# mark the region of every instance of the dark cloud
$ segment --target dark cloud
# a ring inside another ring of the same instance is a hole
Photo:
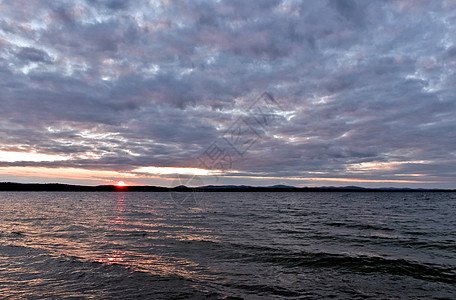
[[[51,162],[4,162],[3,165],[58,166],[128,171],[144,166],[198,166],[197,158],[214,141],[221,141],[224,133],[239,117],[243,117],[249,104],[265,91],[272,93],[285,111],[268,129],[255,127],[261,137],[233,166],[242,181],[249,175],[268,177],[316,177],[434,181],[436,186],[451,186],[456,158],[455,70],[456,58],[454,15],[451,1],[369,1],[341,0],[315,1],[123,1],[111,0],[89,1],[80,0],[67,3],[16,1],[3,5],[0,26],[0,151],[35,151],[39,153],[70,156],[70,160]],[[225,177],[226,182],[233,182],[233,178]]]
[[[115,10],[125,9],[128,8],[129,4],[129,1],[121,0],[109,0],[105,1],[95,1],[97,4],[97,2],[102,4],[103,5],[104,5],[110,9]],[[90,2],[89,5],[91,4]]]
[[[47,63],[51,61],[50,57],[45,51],[34,48],[28,47],[22,47],[16,55],[18,59],[27,61],[36,62],[42,62]]]
[[[368,3],[359,1],[351,0],[332,0],[330,3],[335,6],[336,9],[339,13],[342,16],[348,21],[355,23],[357,25],[363,25],[365,20],[365,16],[364,7],[368,5]]]

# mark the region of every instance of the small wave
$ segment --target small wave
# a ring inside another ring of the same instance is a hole
[[[226,284],[225,286],[250,292],[253,292],[253,294],[261,296],[261,295],[266,296],[274,295],[275,296],[290,297],[294,297],[301,296],[301,293],[296,292],[279,286],[266,285],[262,284],[258,284],[254,285],[254,284],[249,285],[245,284]]]
[[[404,276],[408,276],[428,281],[432,281],[446,283],[456,283],[456,268],[452,267],[446,267],[431,265],[400,259],[387,259],[380,257],[356,256],[351,256],[338,254],[320,253],[295,253],[283,254],[271,253],[267,256],[261,256],[261,259],[265,262],[280,264],[289,267],[329,268],[347,269],[359,273],[384,273],[392,275]]]
[[[353,228],[365,230],[373,230],[390,231],[394,231],[394,229],[389,227],[377,225],[367,224],[358,224],[339,222],[327,222],[329,223],[325,223],[325,225],[334,227],[338,227]]]
[[[56,228],[55,232],[62,232],[60,231],[67,232],[71,232],[80,231],[85,232],[90,230],[90,228],[85,226],[79,225],[67,225],[69,226],[59,227],[61,228]]]

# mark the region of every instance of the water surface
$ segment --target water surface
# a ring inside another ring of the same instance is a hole
[[[214,299],[233,297],[249,299],[317,299],[321,298],[360,299],[389,299],[393,298],[452,299],[456,298],[456,193],[323,193],[202,193],[203,201],[181,203],[167,193],[90,193],[2,192],[0,198],[0,297],[132,297]]]

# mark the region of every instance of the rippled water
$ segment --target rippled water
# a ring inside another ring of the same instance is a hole
[[[390,299],[395,298],[456,299],[456,193],[204,193],[204,203],[180,205],[166,193],[0,193],[0,297],[68,297],[125,298],[142,297],[172,299],[214,299],[236,297],[250,299],[278,298],[291,299],[347,298],[354,299]]]

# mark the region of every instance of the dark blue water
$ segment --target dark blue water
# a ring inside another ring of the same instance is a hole
[[[215,299],[243,298],[248,299],[317,299],[325,298],[348,299],[456,299],[456,193],[204,193],[197,196],[205,201],[179,201],[168,193],[0,193],[0,297],[112,298]]]

